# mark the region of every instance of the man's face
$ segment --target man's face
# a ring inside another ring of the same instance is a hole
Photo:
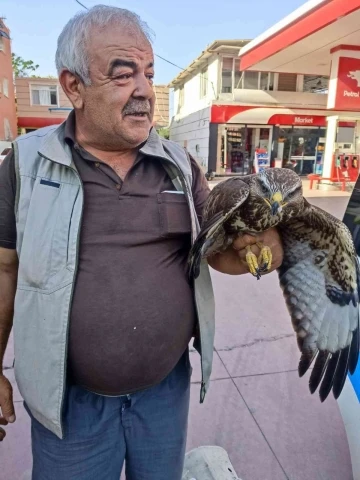
[[[82,116],[88,127],[91,127],[94,140],[103,143],[108,149],[127,148],[133,148],[141,144],[147,139],[152,123],[154,110],[155,98],[153,87],[154,63],[153,51],[147,39],[138,33],[117,25],[110,25],[105,29],[94,29],[88,44],[90,64],[90,71],[91,85],[82,89]]]

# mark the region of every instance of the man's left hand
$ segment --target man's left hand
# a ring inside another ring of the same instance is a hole
[[[255,236],[249,235],[243,235],[238,237],[233,243],[224,253],[212,255],[211,257],[208,257],[208,263],[211,267],[220,272],[231,275],[241,275],[249,272],[249,270],[245,259],[247,251],[246,252],[246,247],[250,245],[252,246],[251,251],[258,257],[260,253],[260,250],[256,243],[261,242],[264,246],[268,246],[271,250],[272,254],[272,264],[269,273],[280,267],[283,259],[283,250],[280,237],[275,227],[268,230]]]

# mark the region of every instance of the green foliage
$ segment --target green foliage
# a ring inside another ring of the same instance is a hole
[[[157,129],[157,133],[162,137],[166,139],[169,139],[169,128],[164,127]]]
[[[36,71],[39,67],[40,66],[36,64],[31,60],[24,60],[22,57],[18,56],[14,53],[12,53],[12,62],[14,74],[15,77],[36,77],[36,75],[31,74]]]

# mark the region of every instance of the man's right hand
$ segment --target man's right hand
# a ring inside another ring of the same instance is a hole
[[[13,399],[13,391],[12,386],[9,380],[5,376],[0,374],[0,406],[1,410],[0,419],[0,442],[5,438],[6,434],[5,430],[1,426],[1,425],[5,426],[9,423],[14,423],[16,419],[15,414]]]
[[[2,365],[12,326],[13,321],[14,303],[17,283],[18,261],[17,253],[15,249],[9,249],[0,247],[0,440],[1,441],[5,438],[5,431],[1,426],[4,426],[15,421],[15,416],[13,400],[13,393],[11,384],[7,378],[3,375]]]

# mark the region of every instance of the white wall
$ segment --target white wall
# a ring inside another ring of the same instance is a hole
[[[207,78],[207,95],[200,99],[201,73],[204,65],[189,78],[184,85],[184,105],[179,110],[179,89],[174,89],[173,100],[174,109],[172,120],[170,126],[170,139],[186,147],[189,152],[198,162],[205,171],[207,171],[209,148],[209,128],[211,105],[213,101],[217,99],[219,86],[219,55],[214,55],[208,59]]]
[[[179,88],[174,88],[173,99],[174,109],[173,114],[176,120],[192,113],[200,110],[210,105],[212,101],[217,99],[219,77],[218,73],[219,69],[219,56],[214,55],[208,59],[207,78],[207,96],[200,98],[201,70],[206,66],[202,64],[202,68],[195,71],[191,77],[187,79],[184,85],[184,105],[179,109]]]
[[[209,59],[208,68],[208,81],[209,79],[208,88],[208,96],[210,100],[218,100],[218,92],[220,91],[221,83],[220,71],[221,59],[221,55],[214,55]]]
[[[207,171],[209,148],[209,135],[210,107],[205,108],[181,118],[173,117],[170,127],[170,139],[183,146],[186,147],[189,152],[198,162],[205,171]]]

